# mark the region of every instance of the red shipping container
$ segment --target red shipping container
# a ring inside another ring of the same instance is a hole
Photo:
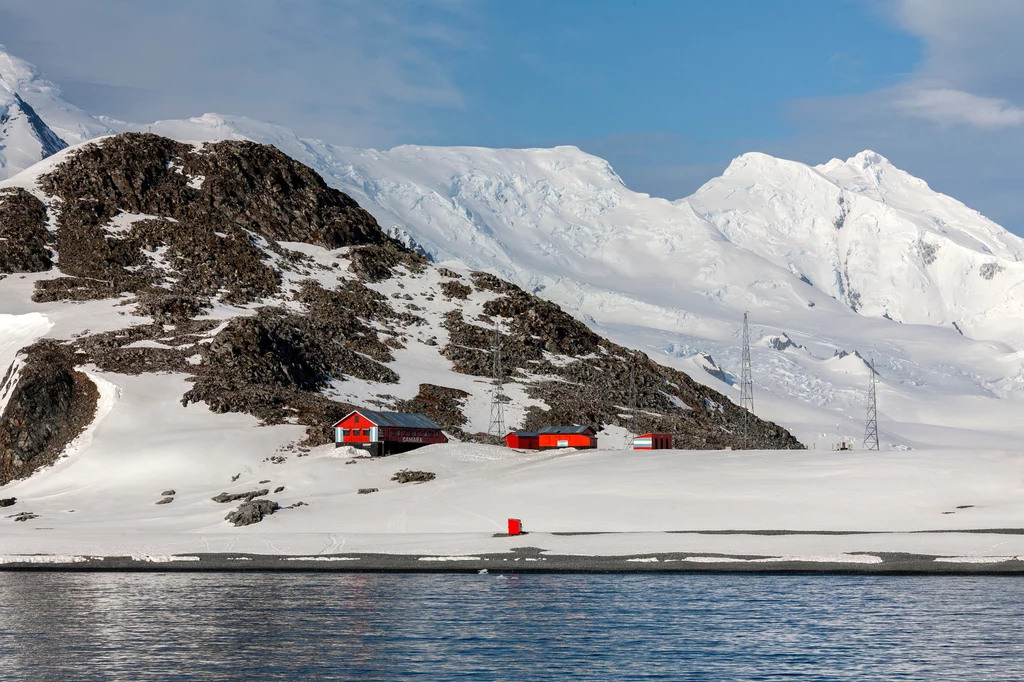
[[[513,536],[522,534],[522,525],[521,520],[517,519],[513,519],[509,518],[508,521],[508,535]]]

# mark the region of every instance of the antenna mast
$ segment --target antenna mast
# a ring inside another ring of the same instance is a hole
[[[741,374],[741,406],[744,410],[743,417],[743,439],[749,439],[750,417],[754,410],[751,361],[749,339],[748,315],[746,311],[743,317]]]
[[[501,344],[500,319],[496,315],[492,346],[492,378],[493,386],[491,395],[490,414],[488,433],[502,439],[506,434],[503,411],[506,400],[503,388],[504,380],[501,357]]]
[[[870,372],[870,380],[868,398],[866,427],[864,441],[865,450],[880,450],[879,445],[877,421],[877,403],[875,373],[873,358],[872,357],[869,364]]]
[[[635,372],[635,356],[631,356],[630,365],[630,383],[629,406],[630,413],[629,428],[625,438],[624,448],[628,449],[632,448],[633,438],[638,435],[636,422],[637,418],[636,414],[637,406],[637,402]]]

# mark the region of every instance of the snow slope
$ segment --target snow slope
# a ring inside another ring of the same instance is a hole
[[[1024,510],[1019,484],[1024,471],[1024,456],[1007,452],[925,451],[909,453],[721,452],[624,452],[534,453],[473,444],[434,446],[388,458],[352,460],[357,451],[326,446],[278,464],[264,460],[263,454],[299,435],[297,427],[258,427],[251,418],[213,414],[198,405],[182,410],[158,402],[181,387],[179,377],[117,377],[121,395],[115,410],[96,428],[96,443],[87,455],[66,459],[44,475],[9,486],[4,492],[28,502],[16,508],[40,514],[29,522],[3,524],[3,555],[42,553],[164,556],[204,551],[318,556],[358,552],[421,553],[447,557],[507,551],[515,547],[538,547],[554,553],[624,555],[646,552],[684,552],[797,557],[819,561],[851,552],[904,552],[961,557],[1012,557],[1024,554],[1024,535],[955,532],[1017,526]],[[256,525],[233,529],[222,517],[235,505],[212,502],[217,493],[281,487],[285,490],[272,497],[285,506],[304,501],[304,506],[283,509]],[[866,534],[812,535],[707,534],[691,532],[723,530],[861,531]],[[435,481],[400,485],[389,478],[403,467],[436,472]],[[510,516],[521,518],[530,534],[519,538],[495,538]],[[169,416],[140,435],[135,424],[161,408]],[[155,505],[167,488],[176,491],[171,504]],[[359,488],[378,488],[375,494],[357,494]]]
[[[1024,327],[1020,323],[1024,308],[1024,241],[954,199],[931,190],[925,182],[898,169],[880,155],[866,150],[844,162],[836,159],[814,168],[756,153],[742,155],[721,176],[710,181],[679,206],[691,206],[716,226],[729,240],[810,281],[815,287],[867,316],[886,316],[898,322],[957,327],[970,337],[1009,341],[1019,347],[1024,339]]]
[[[112,132],[105,124],[64,99],[59,87],[44,78],[35,66],[8,53],[4,46],[0,44],[0,179],[10,177],[71,144],[74,144]]]
[[[0,173],[15,173],[59,151],[67,146],[39,117],[31,106],[7,85],[2,75],[0,75]]]

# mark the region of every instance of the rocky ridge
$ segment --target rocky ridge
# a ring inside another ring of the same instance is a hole
[[[80,430],[91,383],[75,367],[90,365],[106,373],[174,372],[190,376],[193,386],[180,398],[183,406],[202,401],[214,412],[247,412],[266,422],[305,424],[309,445],[330,441],[330,424],[356,405],[423,411],[459,437],[487,439],[472,428],[467,413],[474,401],[486,400],[486,379],[491,373],[494,322],[499,320],[507,381],[521,384],[532,403],[518,427],[533,428],[550,423],[618,424],[634,430],[672,431],[680,447],[803,447],[781,427],[753,418],[752,435],[744,440],[737,431],[743,412],[723,396],[638,353],[604,340],[558,307],[492,275],[438,268],[382,232],[374,219],[346,195],[327,186],[317,173],[270,147],[244,142],[192,145],[134,132],[79,146],[34,186],[0,190],[0,252],[0,273],[45,272],[35,283],[34,301],[41,303],[109,300],[140,319],[122,329],[44,343],[49,354],[62,354],[62,409],[67,418],[26,460],[27,451],[12,449],[25,438],[25,399],[12,400],[2,415],[0,438],[5,462],[48,462]],[[422,345],[437,362],[468,378],[449,385],[422,383],[404,400],[391,392],[402,387],[399,355]],[[29,349],[15,390],[24,394],[32,358],[42,351]],[[353,380],[370,388],[345,393]],[[23,472],[5,464],[6,480]]]

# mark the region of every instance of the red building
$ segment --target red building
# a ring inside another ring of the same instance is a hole
[[[511,432],[506,436],[505,440],[507,447],[517,449],[528,449],[535,450],[539,449],[539,434],[535,432]]]
[[[336,447],[349,446],[364,449],[374,456],[395,454],[431,444],[449,442],[440,426],[425,416],[413,413],[377,412],[365,410],[355,410],[334,425]]]
[[[636,436],[633,439],[633,450],[647,450],[668,449],[672,449],[672,435],[664,433],[649,433]]]
[[[572,425],[574,426],[553,426],[545,427],[539,431],[539,441],[538,446],[540,450],[565,448],[592,449],[597,447],[596,431],[590,426]]]

